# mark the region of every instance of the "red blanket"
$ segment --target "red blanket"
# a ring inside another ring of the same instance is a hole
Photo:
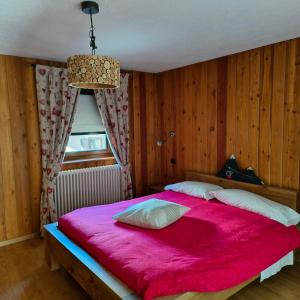
[[[133,290],[146,299],[151,299],[158,296],[171,295],[191,291],[205,292],[222,290],[238,284],[258,274],[265,269],[291,251],[300,246],[300,235],[295,226],[287,227],[260,215],[214,201],[207,201],[170,191],[114,204],[79,209],[68,214],[59,219],[59,228],[71,239],[124,282]],[[116,222],[111,218],[114,214],[123,210],[133,204],[153,197],[182,204],[191,208],[189,212],[177,222],[161,230],[144,229],[137,227]]]

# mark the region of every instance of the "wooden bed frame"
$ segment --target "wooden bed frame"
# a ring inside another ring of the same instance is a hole
[[[300,194],[299,190],[288,189],[267,185],[260,185],[252,184],[221,178],[213,175],[205,174],[194,171],[186,171],[186,179],[189,180],[201,181],[210,183],[218,185],[224,188],[242,189],[251,192],[255,193],[270,199],[276,202],[283,204],[292,208],[297,211],[300,211]]]
[[[75,244],[57,228],[57,223],[45,225],[45,249],[46,261],[51,270],[55,270],[62,266],[82,287],[90,296],[93,299],[122,299],[127,300],[140,299],[135,293],[111,273],[97,262],[86,252]],[[186,174],[186,180],[194,180],[217,184],[225,188],[236,188],[251,191],[288,206],[298,211],[300,200],[299,195],[299,191],[264,185],[254,185],[220,178],[215,176],[192,171],[188,171]],[[181,294],[155,298],[160,300],[222,300],[228,298],[253,281],[258,278],[260,274],[234,287],[222,291],[205,293],[189,292]]]

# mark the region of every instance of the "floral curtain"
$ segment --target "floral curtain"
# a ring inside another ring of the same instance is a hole
[[[42,187],[40,213],[41,222],[41,226],[51,222],[56,221],[57,217],[53,193],[56,182],[56,178],[60,170],[60,167],[63,160],[66,147],[71,130],[75,111],[77,97],[79,93],[79,89],[68,87],[67,69],[38,65],[36,67],[36,76],[38,107],[39,114],[40,132],[42,159]]]
[[[120,79],[120,87],[116,89],[95,90],[95,95],[97,103],[107,134],[114,155],[119,165],[121,166],[123,195],[124,199],[128,199],[132,198],[132,184],[130,171],[129,154],[129,131],[128,96],[128,86],[129,74],[123,72]]]

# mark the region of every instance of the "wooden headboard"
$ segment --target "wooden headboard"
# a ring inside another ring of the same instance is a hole
[[[201,173],[194,171],[186,171],[186,180],[200,181],[215,184],[226,188],[243,189],[260,195],[277,202],[288,206],[300,212],[300,195],[299,190],[295,190],[266,185],[260,185],[252,184],[231,180],[225,179],[212,175]]]

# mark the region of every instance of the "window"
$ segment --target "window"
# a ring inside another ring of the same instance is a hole
[[[68,144],[67,146],[66,153],[82,152],[95,151],[107,151],[108,149],[108,144],[107,137],[105,132],[87,132],[83,133],[71,133],[71,135],[69,138]]]
[[[79,96],[73,123],[72,130],[67,146],[64,162],[67,163],[86,160],[99,160],[113,156],[109,144],[103,123],[93,94],[81,93]]]

